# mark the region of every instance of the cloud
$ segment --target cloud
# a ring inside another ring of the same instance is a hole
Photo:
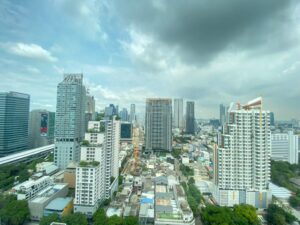
[[[8,53],[23,57],[28,58],[34,59],[42,61],[53,62],[57,61],[57,58],[56,58],[48,51],[40,46],[35,44],[15,43],[2,43],[0,46],[1,46],[1,48],[8,52]]]
[[[106,41],[108,37],[107,33],[103,31],[101,26],[100,19],[104,5],[103,1],[95,0],[86,1],[80,0],[56,0],[55,3],[58,8],[62,10],[63,14],[70,20],[73,25],[80,29],[81,34],[86,35],[92,39],[100,39]]]

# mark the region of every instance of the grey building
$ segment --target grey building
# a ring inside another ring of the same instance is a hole
[[[186,102],[186,133],[189,134],[194,134],[195,132],[195,120],[194,107],[194,103],[193,101],[190,101]]]
[[[152,98],[146,100],[146,107],[145,130],[145,136],[146,150],[155,151],[165,151],[163,150],[172,151],[172,100],[167,98]]]
[[[33,110],[30,112],[29,127],[29,147],[32,148],[36,148],[55,143],[54,142],[54,134],[55,118],[55,114],[54,112],[50,112],[46,110],[42,110],[36,109],[38,110]]]
[[[135,104],[131,104],[130,107],[130,113],[129,118],[131,123],[133,123],[136,119]]]
[[[88,121],[94,121],[96,119],[95,104],[95,100],[94,96],[92,96],[88,93],[87,92],[86,98],[85,115],[85,128],[87,131]]]
[[[80,159],[80,142],[84,139],[85,125],[86,90],[83,84],[83,74],[65,74],[62,82],[58,84],[57,93],[57,105],[56,109],[55,130],[55,140],[54,161],[60,169],[65,169],[70,162],[78,162]]]
[[[174,127],[176,128],[183,129],[183,99],[174,99]]]
[[[129,117],[128,112],[126,108],[123,108],[119,113],[119,115],[121,119],[121,121],[129,121]]]
[[[220,104],[220,125],[223,126],[226,122],[226,107],[222,104]]]
[[[26,94],[14,92],[6,92],[4,93],[0,93],[0,157],[1,157],[18,152],[28,149],[28,131],[29,115],[30,95]]]

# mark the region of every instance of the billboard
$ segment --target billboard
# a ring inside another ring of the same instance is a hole
[[[41,118],[40,131],[40,135],[43,136],[47,136],[48,130],[48,114],[46,113],[41,113]]]

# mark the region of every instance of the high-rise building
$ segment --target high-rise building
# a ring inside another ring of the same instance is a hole
[[[278,133],[272,134],[271,139],[271,158],[276,161],[286,161],[290,163],[291,164],[298,164],[298,145],[299,139],[298,135],[294,135],[293,131],[289,131],[288,133]]]
[[[130,119],[130,122],[133,123],[136,119],[135,104],[131,104],[130,107],[130,117],[129,115]]]
[[[129,119],[128,112],[126,108],[123,108],[119,113],[119,115],[121,119],[121,121],[129,121]]]
[[[194,106],[194,102],[192,101],[187,101],[186,104],[186,133],[189,134],[195,134],[195,119]]]
[[[28,149],[28,131],[29,115],[30,95],[26,94],[14,92],[7,92],[3,93],[0,93],[0,157],[1,157]]]
[[[274,113],[272,112],[270,112],[270,124],[271,126],[275,126],[275,120]]]
[[[214,152],[214,177],[216,185],[215,198],[221,206],[232,206],[236,204],[246,203],[258,208],[266,208],[271,199],[271,195],[269,190],[270,170],[271,140],[270,119],[270,112],[262,109],[262,99],[258,98],[249,102],[243,106],[238,105],[237,109],[233,109],[233,103],[229,111],[229,116],[228,121],[225,125],[220,138],[220,142],[218,147]]]
[[[106,118],[108,119],[113,116],[116,115],[118,115],[118,106],[114,106],[114,104],[111,104],[107,107],[105,107],[105,111],[104,113]]]
[[[167,98],[166,99],[160,98],[151,98],[146,100],[146,107],[145,130],[145,136],[146,150],[153,151],[172,151],[172,100]]]
[[[86,100],[85,113],[85,129],[87,128],[88,122],[89,121],[93,121],[96,119],[95,104],[95,100],[93,95],[92,97],[89,93],[89,91],[86,96]]]
[[[56,109],[55,130],[55,141],[54,160],[57,166],[61,169],[65,169],[71,161],[78,162],[80,159],[80,142],[84,139],[85,125],[86,89],[83,83],[83,74],[65,74],[62,82],[58,84],[57,93],[57,105]]]
[[[30,112],[29,129],[29,147],[32,148],[36,148],[55,143],[54,142],[54,136],[55,118],[55,114],[56,113],[45,110],[41,110],[37,109],[38,110],[33,110]]]
[[[74,208],[74,212],[80,212],[86,214],[87,217],[91,218],[98,208],[99,206],[99,199],[101,195],[101,164],[97,161],[89,162],[85,161],[81,161],[79,165],[76,169],[76,184],[75,191]]]
[[[183,129],[183,99],[174,99],[174,127],[176,128]]]
[[[226,122],[226,107],[222,104],[220,104],[220,125],[223,126]]]

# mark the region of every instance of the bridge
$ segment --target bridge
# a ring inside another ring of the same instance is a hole
[[[29,162],[35,160],[35,159],[44,157],[54,150],[54,144],[50,144],[52,145],[49,145],[33,149],[27,150],[13,154],[3,157],[0,158],[0,165],[10,164],[20,162]]]

